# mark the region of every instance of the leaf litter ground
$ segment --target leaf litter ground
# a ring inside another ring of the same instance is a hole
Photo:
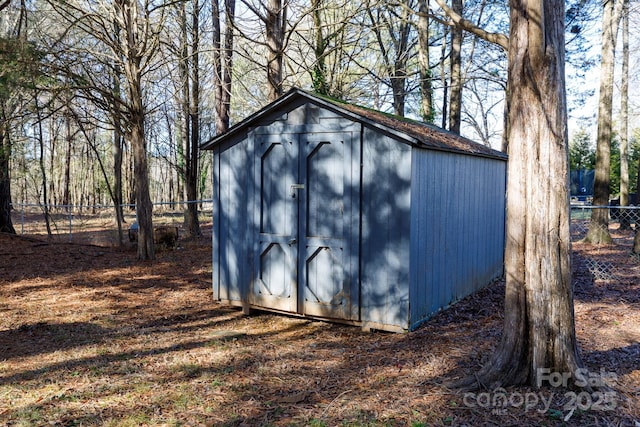
[[[36,238],[0,234],[0,426],[137,426],[141,425],[230,426],[518,426],[527,425],[640,426],[640,260],[630,255],[632,232],[613,231],[616,245],[600,246],[574,243],[574,271],[576,327],[581,356],[590,371],[609,374],[607,398],[590,391],[577,393],[560,388],[524,388],[490,389],[470,394],[443,385],[478,371],[497,344],[502,326],[504,283],[499,281],[440,313],[415,332],[404,334],[364,332],[360,328],[259,312],[245,317],[239,310],[213,302],[211,290],[211,247],[209,238],[180,242],[178,249],[160,249],[155,262],[136,262],[135,250],[48,241]]]

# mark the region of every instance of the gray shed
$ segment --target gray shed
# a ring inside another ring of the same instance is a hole
[[[434,313],[481,288],[502,274],[505,226],[506,155],[436,127],[433,127],[294,89],[201,147],[214,151],[213,256],[213,298],[245,309],[258,308],[394,331],[412,330]]]

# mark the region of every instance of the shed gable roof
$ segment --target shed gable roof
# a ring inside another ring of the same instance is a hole
[[[286,110],[288,105],[302,98],[335,112],[350,119],[385,132],[391,133],[411,144],[425,148],[503,159],[507,158],[506,154],[483,145],[461,136],[438,127],[409,119],[400,117],[311,93],[300,89],[294,88],[278,99],[230,128],[228,132],[217,136],[202,144],[201,148],[205,150],[212,149],[230,139],[246,132],[258,122],[266,116],[281,109]]]

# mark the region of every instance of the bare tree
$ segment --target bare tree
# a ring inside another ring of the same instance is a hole
[[[434,123],[435,117],[435,111],[433,103],[433,96],[432,73],[430,65],[430,42],[429,31],[430,27],[429,18],[429,0],[418,0],[418,20],[417,24],[419,77],[420,77],[421,109],[422,120],[428,123]]]
[[[623,0],[622,21],[622,59],[621,82],[620,94],[621,98],[620,113],[620,207],[627,206],[629,203],[629,133],[628,127],[629,115],[629,95],[628,91],[629,87],[628,81],[629,75],[629,0]],[[630,229],[630,222],[626,212],[622,211],[620,217],[620,228],[626,230]]]
[[[455,133],[460,133],[462,114],[462,92],[463,88],[462,81],[462,58],[461,53],[463,34],[462,28],[458,26],[454,26],[451,31],[451,44],[449,62],[450,60],[450,79],[449,124],[449,130]],[[461,17],[463,13],[463,0],[452,0],[452,10]]]
[[[155,259],[153,236],[152,207],[149,191],[149,180],[145,126],[147,110],[145,95],[145,78],[156,65],[154,61],[159,47],[159,34],[164,22],[165,5],[157,5],[148,0],[141,2],[133,0],[114,0],[110,3],[90,3],[79,0],[75,2],[49,2],[59,19],[66,24],[63,35],[56,40],[51,50],[58,53],[60,72],[70,75],[78,92],[105,111],[112,111],[119,115],[117,122],[121,124],[125,138],[130,143],[133,160],[133,179],[135,187],[136,214],[139,228],[137,254],[139,259]],[[122,85],[114,95],[113,78],[122,72]],[[96,75],[95,68],[111,72]],[[75,34],[75,39],[67,41],[65,37]],[[99,45],[104,51],[93,49],[94,44]],[[79,43],[78,38],[87,42]]]
[[[220,134],[225,132],[229,129],[230,121],[231,93],[233,62],[234,29],[235,11],[236,0],[224,0],[224,6],[226,21],[223,42],[219,2],[219,0],[212,0],[213,42],[214,89],[215,105],[215,124],[216,134]]]
[[[178,60],[180,73],[180,83],[182,87],[180,102],[183,122],[181,136],[182,151],[184,155],[184,162],[180,168],[185,182],[185,194],[187,202],[184,213],[185,223],[187,234],[192,237],[201,235],[196,201],[198,197],[199,169],[200,115],[200,66],[199,62],[200,52],[200,26],[199,22],[200,6],[198,0],[190,2],[190,21],[186,8],[186,3],[182,2],[178,5],[179,9],[180,43],[180,56]]]
[[[610,184],[612,126],[613,86],[615,61],[615,46],[622,6],[624,0],[603,1],[601,69],[598,110],[598,124],[596,150],[596,160],[593,202],[594,206],[605,206],[609,205]],[[608,243],[612,241],[608,228],[609,220],[609,211],[605,208],[593,210],[588,232],[585,241],[597,244]]]
[[[404,116],[407,91],[408,64],[412,54],[413,41],[410,36],[412,25],[411,19],[413,6],[409,0],[402,0],[399,6],[384,3],[374,8],[370,6],[367,10],[370,26],[377,42],[385,73],[388,77],[392,93],[394,113],[400,116]]]

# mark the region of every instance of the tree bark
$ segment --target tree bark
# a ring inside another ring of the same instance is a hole
[[[622,66],[620,96],[621,96],[620,127],[620,207],[628,206],[629,202],[629,158],[628,153],[629,149],[628,126],[628,87],[629,65],[629,18],[628,14],[629,4],[629,0],[624,0],[622,15]],[[631,229],[627,211],[622,209],[619,216],[620,220],[620,229],[627,230]]]
[[[601,70],[598,111],[598,121],[593,206],[608,206],[610,191],[610,156],[612,133],[612,117],[615,46],[621,5],[623,0],[603,1]],[[588,232],[584,240],[594,244],[605,244],[613,242],[608,230],[609,220],[609,210],[604,208],[593,210]]]
[[[435,113],[433,105],[433,98],[432,75],[430,67],[429,52],[429,4],[428,0],[419,0],[418,7],[419,8],[417,28],[418,32],[418,59],[420,78],[421,106],[421,112],[423,121],[427,123],[434,123],[435,117]]]
[[[200,120],[199,112],[200,96],[199,73],[199,1],[193,0],[192,5],[191,40],[188,64],[190,72],[185,83],[187,86],[191,82],[190,94],[189,98],[184,101],[188,102],[188,123],[190,124],[189,137],[186,142],[186,157],[185,161],[186,191],[187,205],[185,208],[185,224],[188,236],[193,237],[197,237],[201,235],[200,226],[198,216],[198,206],[195,202],[198,198]]]
[[[114,64],[113,85],[113,100],[111,104],[111,112],[113,124],[113,157],[114,161],[113,166],[114,179],[113,192],[114,211],[118,230],[118,241],[120,247],[124,244],[123,232],[122,228],[125,221],[123,210],[123,187],[122,170],[124,141],[122,125],[122,119],[120,114],[120,110],[122,102],[121,79],[121,65],[117,60]],[[114,22],[114,27],[116,38],[119,41],[121,30],[117,22]]]
[[[139,230],[137,252],[138,258],[142,260],[155,260],[155,248],[153,238],[152,203],[150,198],[148,168],[145,134],[145,112],[143,100],[142,81],[142,71],[140,65],[150,40],[146,40],[146,35],[140,34],[137,22],[139,15],[138,3],[134,0],[120,0],[120,11],[122,15],[123,47],[122,51],[126,54],[124,60],[124,72],[127,82],[129,103],[128,107],[129,133],[133,159],[133,171],[135,183],[135,195],[136,213]]]
[[[564,69],[564,3],[560,0],[511,1],[509,64],[509,86],[511,93],[507,198],[507,238],[505,252],[505,267],[506,283],[504,327],[501,340],[490,360],[476,377],[485,386],[525,384],[540,386],[541,372],[575,373],[583,365],[578,354],[575,333],[570,259],[568,145]]]
[[[11,217],[11,180],[10,173],[11,143],[8,131],[7,119],[4,113],[4,107],[2,107],[0,119],[0,232],[16,234]]]
[[[461,126],[462,102],[462,87],[461,56],[461,50],[463,34],[462,28],[456,26],[451,29],[450,73],[450,92],[449,115],[449,130],[459,135]],[[452,8],[453,12],[462,15],[463,8],[463,4],[462,0],[452,0]]]
[[[215,127],[217,135],[224,133],[229,129],[230,123],[230,109],[233,61],[233,47],[234,39],[233,28],[235,16],[235,0],[225,0],[225,10],[226,22],[223,41],[222,36],[220,13],[218,4],[218,0],[212,0],[213,38],[214,93],[215,101]]]
[[[281,0],[268,0],[266,8],[266,18],[265,23],[266,27],[267,47],[267,73],[268,95],[269,101],[274,101],[280,97],[283,93],[283,66],[284,54],[283,50],[284,44],[284,27],[286,23],[286,7]]]

